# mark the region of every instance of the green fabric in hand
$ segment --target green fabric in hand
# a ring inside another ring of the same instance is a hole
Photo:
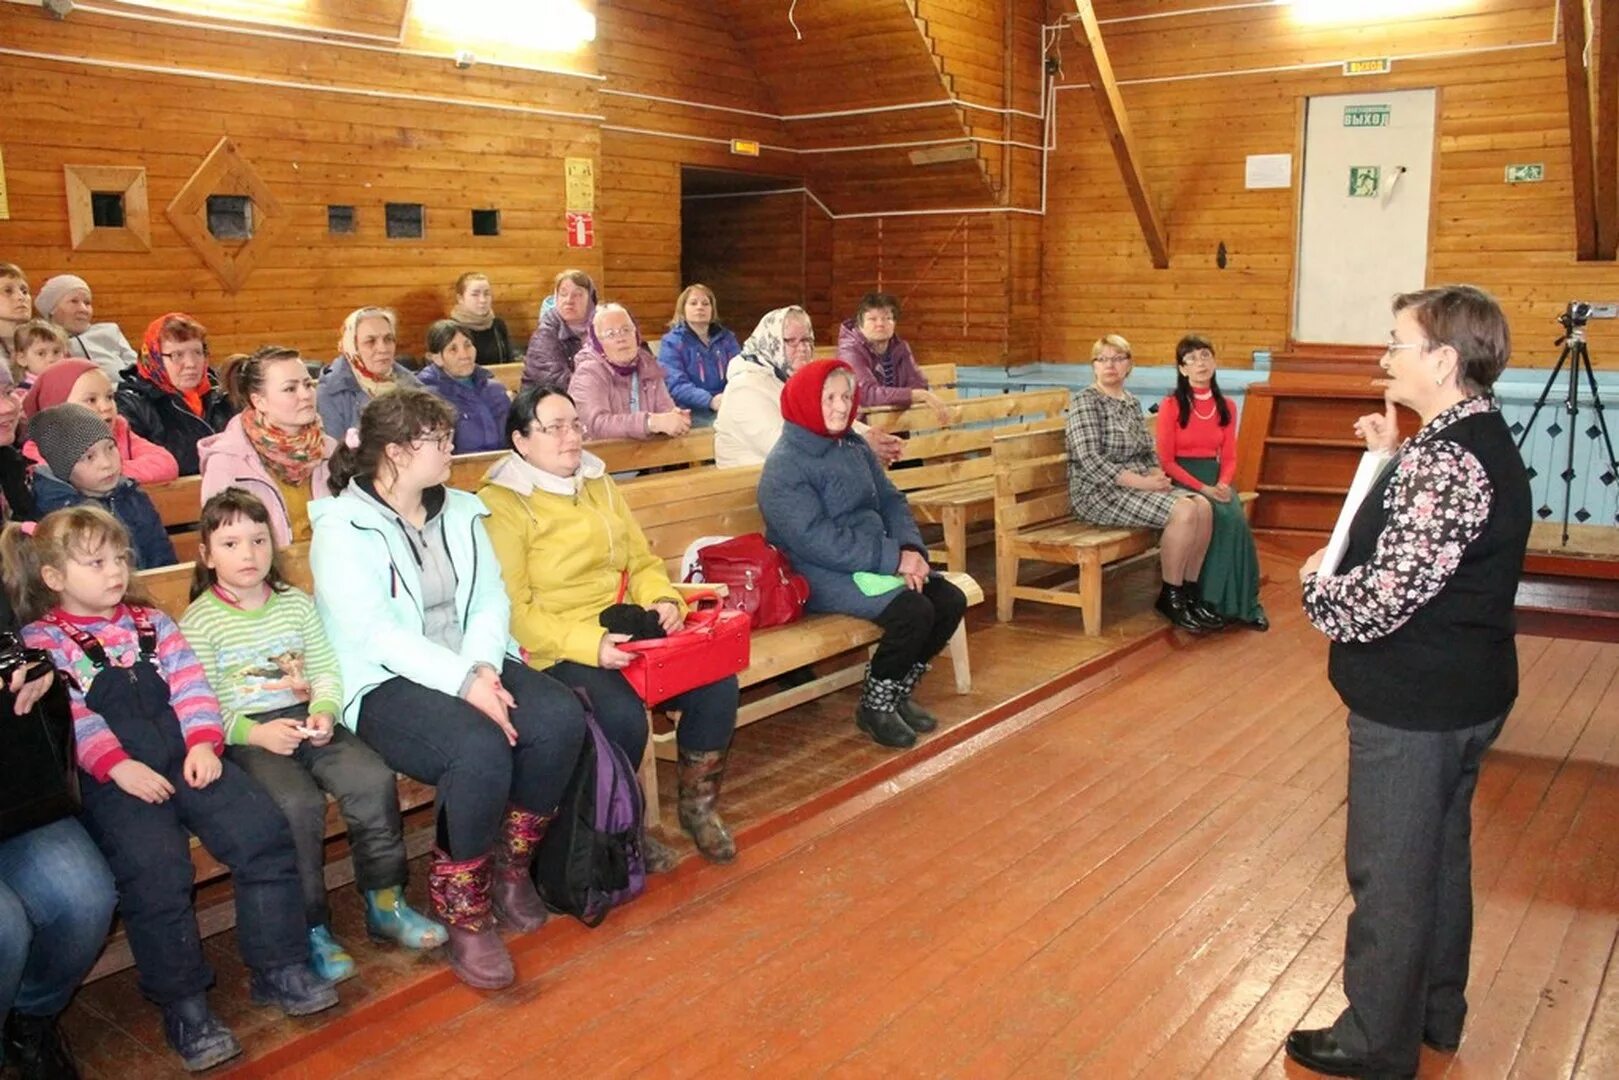
[[[861,571],[852,575],[855,584],[865,596],[879,596],[904,587],[906,583],[902,576],[891,574],[880,574]]]

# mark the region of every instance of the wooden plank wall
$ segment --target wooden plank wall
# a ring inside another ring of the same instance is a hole
[[[1550,366],[1556,317],[1569,299],[1619,297],[1619,267],[1575,261],[1562,49],[1552,42],[1554,5],[1548,0],[1486,0],[1465,15],[1346,28],[1298,27],[1285,8],[1209,10],[1177,17],[1109,21],[1163,12],[1154,0],[1100,0],[1097,9],[1158,206],[1168,226],[1171,267],[1153,271],[1086,88],[1059,92],[1057,148],[1051,160],[1042,267],[1045,286],[1039,353],[1047,360],[1081,360],[1097,335],[1116,330],[1133,339],[1138,357],[1163,362],[1180,333],[1195,329],[1212,334],[1226,364],[1246,367],[1253,348],[1281,349],[1290,328],[1294,193],[1244,190],[1244,156],[1291,151],[1298,181],[1303,101],[1312,95],[1439,87],[1438,160],[1428,280],[1477,282],[1502,298],[1517,335],[1516,364]],[[1337,62],[1350,57],[1420,55],[1427,59],[1397,59],[1388,76],[1343,78]],[[1619,325],[1591,323],[1592,354],[1603,367],[1619,367]],[[1545,162],[1545,183],[1513,186],[1503,183],[1506,163]],[[1231,254],[1227,270],[1216,269],[1214,252],[1222,240]],[[1050,0],[1052,17],[1069,6]]]
[[[722,321],[744,341],[763,313],[788,303],[800,303],[810,314],[820,342],[831,343],[832,310],[831,305],[831,221],[803,192],[786,194],[687,200],[682,219],[682,262],[687,280],[707,283],[721,299]]]

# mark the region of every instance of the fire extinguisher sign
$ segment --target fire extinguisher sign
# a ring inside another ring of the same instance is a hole
[[[566,211],[567,244],[569,248],[594,248],[594,230],[593,213],[584,211]]]

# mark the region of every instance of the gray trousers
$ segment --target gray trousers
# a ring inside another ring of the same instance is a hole
[[[251,746],[234,745],[227,748],[227,756],[263,786],[288,820],[295,846],[306,920],[310,929],[331,921],[324,875],[324,842],[327,792],[333,796],[346,823],[355,872],[355,885],[364,891],[404,885],[406,878],[406,859],[395,774],[376,751],[338,721],[331,741],[321,748],[304,741],[289,757]]]
[[[1458,1043],[1467,1010],[1465,995],[1472,931],[1471,804],[1483,755],[1498,735],[1507,716],[1456,731],[1413,731],[1387,726],[1353,713],[1348,717],[1349,747],[1348,813],[1345,864],[1355,908],[1348,922],[1343,981],[1349,1005],[1332,1027],[1340,1047],[1369,1066],[1396,1072],[1415,1072],[1425,1031],[1435,1042]]]

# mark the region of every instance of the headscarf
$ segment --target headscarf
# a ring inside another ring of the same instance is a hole
[[[852,387],[850,415],[851,424],[857,412],[859,403],[859,391],[852,367],[846,362],[836,359],[815,360],[801,368],[787,380],[781,395],[781,411],[783,419],[818,435],[830,438],[839,437],[849,432],[849,426],[834,434],[827,429],[822,408],[822,398],[825,383],[832,373],[840,370],[848,374]]]
[[[179,398],[190,412],[200,417],[203,413],[203,394],[212,384],[212,369],[205,364],[203,379],[191,391],[182,391],[173,383],[162,357],[161,329],[169,319],[184,319],[192,321],[191,317],[181,312],[170,312],[155,319],[149,324],[142,338],[142,353],[137,362],[137,374],[167,394]]]
[[[784,384],[791,376],[787,363],[784,340],[784,322],[791,308],[783,307],[768,312],[762,317],[753,332],[742,346],[740,355],[750,362],[769,368]],[[809,319],[806,313],[799,316],[809,326]]]
[[[631,327],[635,334],[638,352],[636,358],[627,366],[621,366],[608,359],[604,344],[597,335],[594,324],[595,306],[593,302],[591,309],[591,315],[581,352],[586,351],[599,355],[617,374],[627,377],[637,369],[641,361],[641,353],[651,354],[647,344],[640,334],[636,321],[626,308],[624,312],[629,319]]]
[[[42,284],[35,296],[35,306],[41,316],[48,320],[52,318],[55,308],[73,291],[81,289],[90,294],[90,287],[84,279],[75,275],[61,274],[52,277]]]
[[[35,381],[22,400],[22,408],[24,417],[31,417],[41,410],[66,403],[78,379],[88,372],[100,370],[94,363],[74,358],[59,361],[37,377]]]

